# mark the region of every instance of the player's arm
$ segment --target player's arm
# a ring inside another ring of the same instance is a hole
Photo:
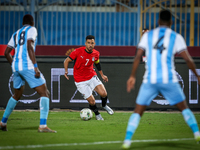
[[[67,57],[64,62],[65,74],[64,76],[69,80],[69,77],[67,76],[68,72],[68,67],[69,63],[73,61],[70,57]]]
[[[35,56],[34,47],[34,41],[32,40],[28,40],[27,43],[27,48],[29,56],[31,60],[34,65],[35,75],[36,78],[39,78],[40,76],[40,72],[38,68]]]
[[[135,82],[136,72],[138,67],[140,63],[140,58],[142,57],[144,50],[143,50],[140,48],[139,47],[133,63],[132,68],[131,74],[127,82],[127,92],[128,92],[132,91],[130,90],[134,88]]]
[[[108,77],[107,76],[103,74],[103,72],[101,68],[101,63],[100,65],[99,58],[98,60],[94,62],[94,63],[96,67],[104,82],[108,82]]]
[[[142,31],[142,35],[140,36],[143,36],[143,34],[149,31],[147,28],[144,28]],[[144,56],[144,51],[143,54],[141,57],[141,63],[143,60],[142,56]],[[137,54],[138,48],[137,46],[135,56]]]
[[[195,62],[194,64],[193,60],[187,50],[185,50],[180,53],[180,54],[186,62],[186,63],[189,68],[190,69],[191,69],[197,78],[198,79],[198,83],[200,86],[200,77],[197,73],[196,70]]]
[[[197,78],[199,86],[200,84],[200,78],[197,73],[196,71],[196,67],[193,61],[193,60],[188,52],[186,44],[184,38],[179,34],[178,33],[175,43],[175,47],[177,50],[176,52],[180,54],[181,57],[185,60],[187,65],[189,68],[190,69],[191,69]]]
[[[4,53],[4,57],[5,56],[7,60],[10,64],[11,65],[13,61],[13,59],[10,53],[12,50],[12,48],[13,50],[15,46],[15,42],[14,39],[16,39],[12,37],[14,36],[13,34],[9,42],[8,43],[8,44]]]
[[[11,52],[13,48],[7,46],[5,51],[4,54],[7,60],[10,64],[11,66],[13,59],[10,53]]]

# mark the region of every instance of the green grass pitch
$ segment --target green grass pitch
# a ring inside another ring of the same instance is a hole
[[[116,150],[121,149],[122,142],[124,138],[128,120],[132,112],[116,112],[112,116],[103,111],[101,113],[105,121],[96,121],[94,115],[91,120],[87,121],[80,120],[79,112],[54,111],[50,111],[47,123],[50,128],[57,131],[57,133],[38,133],[37,131],[39,123],[39,111],[14,111],[9,118],[8,123],[8,132],[0,131],[0,150],[3,149],[36,150]],[[186,124],[182,117],[181,113],[177,113],[145,112],[141,120],[138,128],[132,139],[131,149],[136,150],[189,150],[200,150],[200,144],[197,144],[193,139],[193,135],[190,129]],[[200,127],[200,113],[195,113],[195,115]],[[0,116],[2,116],[4,111],[0,111]]]

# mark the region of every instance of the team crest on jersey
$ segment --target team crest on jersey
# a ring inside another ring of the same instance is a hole
[[[92,57],[92,61],[96,60],[94,59],[96,58]]]

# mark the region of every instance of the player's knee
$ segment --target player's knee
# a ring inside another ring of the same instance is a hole
[[[49,97],[50,93],[48,89],[46,92],[47,97]]]
[[[22,96],[13,95],[13,100],[14,98],[17,102],[21,97]]]
[[[48,90],[43,94],[40,96],[44,96],[49,98],[49,91]]]
[[[95,106],[95,101],[89,101],[89,104],[93,106],[94,104]]]
[[[41,93],[37,93],[41,96],[39,97],[48,97],[49,99],[49,95],[48,92],[45,92]]]
[[[51,93],[47,90],[40,90],[42,91],[37,91],[37,92],[40,96],[41,97],[48,97],[49,99],[49,94]]]
[[[20,93],[16,94],[16,92],[13,96],[13,98],[17,101],[21,98],[22,94]]]
[[[99,96],[104,97],[108,96],[107,95],[107,92],[105,91]]]

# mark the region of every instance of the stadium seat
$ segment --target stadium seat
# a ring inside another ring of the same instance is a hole
[[[185,5],[186,4],[186,0],[175,0],[177,1],[171,2],[172,7],[173,6],[176,4],[178,6],[182,5],[180,4]],[[138,1],[139,0],[130,0],[131,7],[132,6],[133,6],[137,5]],[[154,4],[155,0],[151,1],[146,0],[146,4],[148,7],[151,3],[151,5]],[[167,5],[165,6],[169,6],[170,5],[170,1],[168,1],[160,3],[164,6]],[[194,0],[195,6],[198,6],[198,0]],[[157,1],[162,1],[160,0],[159,0]]]
[[[64,0],[63,3],[67,5],[73,5],[75,2],[75,0]]]
[[[57,2],[57,0],[47,0],[47,3],[50,3]]]
[[[11,4],[11,2],[8,1],[10,0],[0,0],[0,4],[3,5],[8,5],[10,3]]]
[[[78,0],[78,4],[81,5],[90,4],[90,0]]]
[[[138,4],[138,0],[130,0],[130,2],[129,2],[131,6],[137,6]]]
[[[16,4],[17,3],[21,5],[27,5],[28,3],[28,1],[26,0],[16,0]]]
[[[44,4],[43,0],[39,0],[35,2],[37,3],[35,4],[40,4],[38,5],[42,4],[40,5]]]
[[[74,1],[76,0],[47,0],[47,4],[63,4],[70,5],[74,4]]]
[[[115,5],[115,0],[109,0],[110,5],[113,6]]]
[[[185,5],[186,4],[186,0],[178,0],[174,1],[171,1],[171,6],[175,6],[175,4],[178,8],[180,5]],[[170,1],[168,1],[160,3],[164,6],[167,5],[165,6],[170,6]],[[198,0],[194,0],[196,6],[197,4],[198,6]],[[145,3],[149,6],[150,5],[150,1],[148,1]],[[153,2],[155,1],[151,1],[151,4],[155,3]],[[162,0],[157,0],[160,1]]]
[[[105,5],[105,0],[95,0],[94,3],[96,5]]]
[[[196,0],[195,1],[195,6],[196,6],[200,5],[200,1]]]

